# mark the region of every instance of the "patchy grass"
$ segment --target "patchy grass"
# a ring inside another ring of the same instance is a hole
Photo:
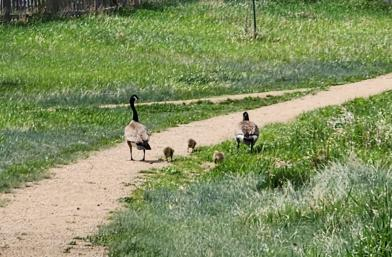
[[[392,157],[391,153],[392,123],[392,92],[367,99],[358,99],[339,107],[328,107],[302,115],[299,119],[289,124],[274,124],[262,129],[262,135],[253,154],[243,147],[238,153],[234,141],[228,141],[214,147],[200,148],[189,158],[178,158],[171,167],[153,172],[151,179],[128,200],[128,209],[114,217],[111,224],[103,228],[94,240],[110,247],[110,256],[347,256],[389,256],[392,252],[392,238],[391,171]],[[209,170],[205,168],[205,162],[211,162],[212,153],[216,150],[225,152],[225,161]]]
[[[81,156],[85,156],[87,152],[118,142],[122,139],[123,129],[130,119],[129,109],[125,108],[104,109],[93,106],[67,107],[44,107],[32,104],[25,105],[6,103],[2,102],[0,106],[0,142],[2,146],[0,150],[0,191],[7,190],[18,185],[22,182],[35,180],[47,175],[44,171],[55,164],[64,164]],[[205,119],[217,115],[247,109],[255,108],[291,99],[307,93],[303,92],[283,95],[278,97],[258,98],[248,98],[236,101],[230,100],[217,104],[206,102],[189,105],[160,104],[138,107],[141,120],[154,132],[167,128],[197,120]]]

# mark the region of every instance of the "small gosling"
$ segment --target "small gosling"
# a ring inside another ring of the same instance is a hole
[[[215,164],[219,162],[222,162],[224,159],[224,153],[222,152],[215,151],[213,154],[213,159]]]
[[[165,147],[163,151],[166,161],[168,161],[169,158],[169,156],[172,162],[173,160],[174,149],[170,147]]]
[[[196,145],[197,144],[195,140],[193,139],[189,139],[188,142],[188,146],[187,151],[188,153],[190,148],[192,149],[192,153],[193,152]]]

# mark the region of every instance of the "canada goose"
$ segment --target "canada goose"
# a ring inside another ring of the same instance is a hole
[[[235,138],[237,142],[237,150],[239,150],[240,142],[242,142],[246,144],[251,146],[251,152],[253,151],[253,147],[257,140],[259,136],[259,130],[257,125],[253,122],[249,120],[249,116],[247,112],[243,112],[243,121],[241,121],[238,125],[238,127],[235,132]]]
[[[132,153],[132,146],[136,147],[139,150],[143,150],[143,162],[145,159],[145,150],[151,150],[151,148],[148,142],[150,134],[145,126],[139,122],[138,115],[134,105],[135,101],[139,99],[136,95],[132,95],[130,98],[130,107],[133,113],[133,117],[130,123],[126,126],[124,130],[125,138],[129,147],[131,156],[131,160],[133,160]]]
[[[213,159],[215,164],[219,162],[222,162],[224,159],[224,153],[222,152],[214,151],[213,155]]]
[[[166,159],[166,161],[168,161],[169,156],[172,162],[173,160],[174,149],[173,149],[170,147],[165,147],[163,151],[164,155]]]
[[[189,152],[189,148],[193,149],[192,150],[192,153],[197,143],[196,142],[194,139],[189,139],[188,141],[188,145],[187,152]]]

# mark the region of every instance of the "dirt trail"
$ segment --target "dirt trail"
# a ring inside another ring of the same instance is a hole
[[[138,105],[142,105],[165,104],[175,104],[179,105],[184,104],[191,104],[196,103],[202,101],[208,101],[214,103],[220,103],[230,99],[231,100],[241,100],[247,97],[262,98],[266,98],[272,96],[281,96],[285,94],[291,93],[300,92],[310,91],[310,88],[304,88],[300,89],[286,90],[276,91],[272,91],[260,93],[236,94],[238,95],[228,95],[206,98],[195,99],[185,100],[166,101],[156,102],[151,102],[141,103]],[[129,106],[129,104],[109,104],[105,105],[100,105],[99,108],[113,108]]]
[[[160,167],[168,164],[157,162],[153,164],[141,162],[130,162],[126,144],[120,144],[109,149],[94,153],[88,158],[66,166],[51,169],[52,178],[43,180],[25,188],[19,189],[8,195],[9,201],[8,205],[0,210],[0,256],[15,257],[24,257],[35,256],[39,257],[76,256],[105,256],[105,250],[98,247],[92,247],[78,239],[70,245],[73,238],[79,236],[83,237],[95,232],[98,226],[104,223],[111,212],[120,206],[118,199],[128,195],[133,188],[128,184],[134,182],[141,170]],[[303,112],[330,105],[337,105],[358,97],[367,97],[392,89],[392,73],[378,78],[356,83],[332,87],[327,91],[323,91],[313,95],[308,95],[294,100],[260,108],[249,112],[251,119],[261,126],[274,122],[285,122],[293,119]],[[242,110],[240,112],[196,122],[169,129],[160,133],[153,134],[151,141],[152,151],[147,153],[147,159],[154,160],[161,156],[162,149],[170,144],[175,150],[177,155],[186,155],[186,141],[191,137],[197,140],[199,145],[213,145],[232,137],[233,127],[242,117]]]

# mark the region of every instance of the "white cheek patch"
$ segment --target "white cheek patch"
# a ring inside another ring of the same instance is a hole
[[[236,138],[238,140],[243,141],[244,139],[244,135],[237,135]]]

